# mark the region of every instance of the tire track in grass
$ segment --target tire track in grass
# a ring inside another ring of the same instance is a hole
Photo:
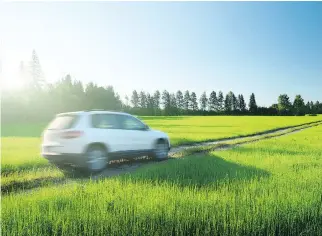
[[[276,128],[266,130],[248,134],[240,135],[234,135],[230,137],[222,138],[212,139],[201,141],[197,141],[190,143],[185,143],[178,146],[176,146],[176,148],[183,147],[188,147],[192,145],[203,145],[215,142],[222,141],[226,141],[244,138],[261,136],[264,135],[277,132],[286,130],[294,128],[317,124],[322,122],[322,120],[317,120],[319,121],[314,121],[300,124],[287,126]]]
[[[197,153],[201,153],[208,152],[216,150],[225,150],[230,149],[237,146],[250,143],[259,141],[271,138],[287,135],[298,132],[305,129],[317,126],[322,124],[322,120],[317,123],[313,124],[306,124],[299,127],[287,128],[273,132],[267,132],[266,134],[249,136],[248,137],[228,139],[224,141],[220,141],[206,142],[190,146],[187,145],[176,148],[173,148],[172,152],[169,155],[176,158]],[[183,153],[180,157],[177,155]]]
[[[169,159],[165,161],[177,160],[186,156],[214,151],[225,150],[233,148],[237,146],[267,139],[291,134],[312,127],[317,126],[322,124],[322,121],[318,121],[305,124],[282,128],[272,131],[266,131],[259,134],[255,134],[242,137],[236,137],[223,139],[215,141],[201,142],[188,145],[181,145],[181,146],[172,148],[169,154]],[[89,179],[89,176],[83,175],[83,173],[76,172],[71,174],[66,175],[65,178],[50,178],[47,180],[36,179],[36,181],[30,181],[31,183],[26,182],[22,183],[17,182],[13,182],[6,186],[2,186],[1,191],[2,194],[6,194],[24,191],[22,192],[30,191],[36,188],[53,185],[70,183],[71,182],[77,182],[82,181],[85,179]],[[141,158],[137,158],[133,161],[128,160],[114,161],[109,164],[108,168],[95,175],[90,176],[91,180],[96,180],[109,177],[117,176],[135,171],[139,168],[145,166],[159,164],[155,161],[145,157]]]
[[[9,184],[8,184],[1,186],[1,193],[4,194],[9,194],[7,193],[22,191],[36,188],[41,186],[42,187],[50,186],[53,184],[62,184],[66,182],[67,180],[66,178],[60,177],[47,177],[45,178],[38,178],[34,179],[31,181],[13,181]]]
[[[294,133],[312,127],[317,126],[322,124],[322,121],[319,121],[308,124],[306,124],[290,128],[286,128],[280,129],[276,131],[265,132],[264,134],[256,135],[252,135],[245,137],[231,138],[223,140],[217,141],[198,143],[199,144],[184,145],[177,147],[173,148],[169,153],[169,159],[165,161],[177,160],[176,159],[185,157],[193,154],[210,152],[216,150],[226,150],[241,145],[262,140],[277,137]],[[150,159],[142,159],[139,161],[133,161],[135,162],[128,161],[127,163],[121,162],[116,162],[112,164],[105,170],[98,174],[92,177],[95,179],[110,177],[132,172],[140,167],[153,164],[159,163]]]

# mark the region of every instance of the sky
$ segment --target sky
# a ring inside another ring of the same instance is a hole
[[[205,91],[208,95],[212,90],[226,93],[231,90],[236,94],[243,94],[248,102],[250,94],[254,91],[258,105],[267,106],[277,102],[278,94],[286,93],[293,101],[295,94],[301,94],[305,100],[322,100],[322,2],[76,2],[0,2],[0,35],[1,87],[16,88],[21,84],[18,79],[19,65],[21,61],[30,62],[32,50],[36,50],[47,81],[54,82],[69,74],[75,79],[88,83],[92,81],[102,86],[112,85],[121,96],[130,95],[133,90],[153,92],[157,89],[172,92],[189,90],[196,92],[198,96]]]

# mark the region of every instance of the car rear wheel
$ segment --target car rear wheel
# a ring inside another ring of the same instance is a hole
[[[168,158],[168,154],[169,150],[168,143],[166,141],[162,140],[161,140],[157,142],[155,146],[154,155],[154,159],[159,161],[163,160],[167,160]]]
[[[108,160],[108,155],[107,151],[103,148],[99,146],[90,146],[86,153],[87,159],[87,167],[88,171],[93,172],[97,172],[102,170],[106,168]]]

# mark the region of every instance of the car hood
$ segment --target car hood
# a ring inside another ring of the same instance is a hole
[[[169,136],[164,132],[158,130],[150,129],[152,133],[153,132],[155,134],[169,139]]]

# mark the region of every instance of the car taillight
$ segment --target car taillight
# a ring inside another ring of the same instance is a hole
[[[63,138],[68,139],[77,138],[83,135],[83,132],[81,131],[67,131],[61,134],[61,138]]]

